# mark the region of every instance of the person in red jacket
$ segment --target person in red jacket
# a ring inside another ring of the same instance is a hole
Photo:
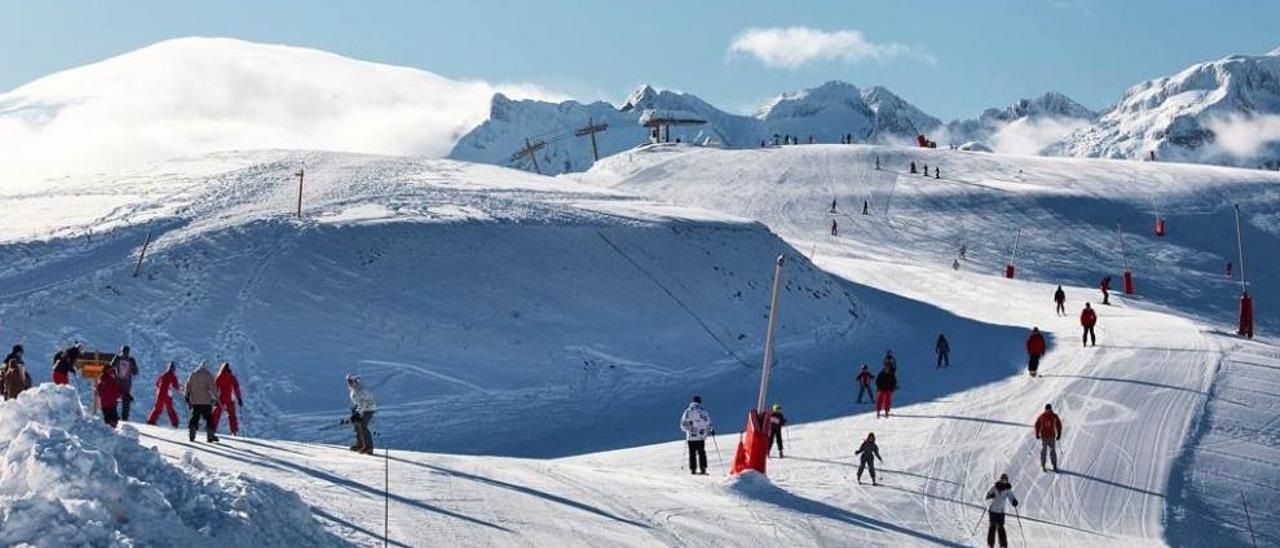
[[[242,401],[240,387],[237,379],[232,372],[228,362],[224,362],[221,366],[214,382],[218,392],[218,402],[213,411],[212,418],[213,430],[216,432],[223,409],[228,414],[229,430],[233,436],[238,435],[238,423],[236,410],[237,406],[243,406]],[[234,393],[234,402],[232,398]]]
[[[859,386],[859,391],[856,404],[861,404],[864,392],[870,400],[874,401],[875,395],[874,391],[870,385],[874,377],[866,364],[862,364],[860,372],[856,376]]]
[[[106,367],[96,381],[95,388],[101,409],[104,422],[111,427],[116,427],[119,421],[119,416],[117,407],[120,399],[123,394],[123,390],[116,378],[114,368]]]
[[[1026,349],[1029,357],[1028,366],[1028,371],[1031,376],[1036,376],[1040,359],[1046,352],[1046,342],[1038,327],[1034,327],[1026,342]]]
[[[1034,427],[1036,439],[1040,440],[1042,445],[1040,456],[1042,470],[1047,471],[1046,464],[1046,452],[1049,455],[1054,471],[1058,472],[1058,462],[1056,450],[1056,442],[1061,439],[1062,423],[1059,417],[1053,412],[1051,404],[1046,404],[1043,412],[1036,420]]]
[[[1094,329],[1097,322],[1097,316],[1095,310],[1091,308],[1090,304],[1086,303],[1085,307],[1081,312],[1080,320],[1083,330],[1082,342],[1084,346],[1096,346],[1096,335]]]
[[[175,363],[170,361],[165,370],[157,379],[155,383],[156,391],[154,406],[147,421],[151,425],[155,425],[162,412],[166,412],[174,428],[178,427],[178,417],[176,413],[170,391],[181,391],[175,369]]]

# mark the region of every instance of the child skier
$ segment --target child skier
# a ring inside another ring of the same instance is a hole
[[[859,390],[856,404],[862,404],[863,393],[867,394],[868,398],[874,401],[875,395],[874,391],[871,386],[874,376],[869,370],[868,365],[864,364],[856,377],[859,386]]]
[[[778,456],[780,459],[784,457],[783,450],[784,452],[782,430],[788,421],[782,412],[782,406],[779,404],[773,404],[769,418],[771,425],[769,452],[771,452],[775,442],[778,449]]]
[[[860,456],[860,462],[857,474],[857,480],[860,485],[864,468],[869,469],[870,477],[873,485],[877,485],[875,466],[874,459],[879,459],[883,464],[883,461],[878,451],[874,433],[869,433],[855,454]]]

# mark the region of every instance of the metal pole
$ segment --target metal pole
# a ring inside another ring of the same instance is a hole
[[[384,548],[389,545],[389,448],[384,447]]]
[[[300,219],[302,218],[302,199],[305,168],[302,168],[295,174],[299,179],[297,200],[296,217]]]
[[[765,350],[763,359],[762,376],[756,410],[762,416],[765,411],[766,399],[773,356],[773,347],[776,330],[777,313],[780,289],[782,284],[783,269],[785,262],[785,255],[781,254],[776,259],[770,304],[769,318],[765,343]]]
[[[1117,232],[1121,249],[1122,259],[1123,264],[1125,270],[1129,270],[1129,266],[1127,262],[1127,252],[1123,237],[1123,233],[1121,227],[1121,223],[1117,220]]]
[[[146,236],[133,272],[131,277],[137,277],[140,273],[141,268],[150,242],[152,237],[152,230],[149,230]]]
[[[1015,234],[1015,238],[1009,262],[1009,264],[1013,264],[1020,238],[1021,229],[1019,227]]]
[[[1235,218],[1239,256],[1242,293],[1247,293],[1247,286],[1245,266],[1245,258],[1243,250],[1242,236],[1240,220],[1240,209],[1238,204],[1234,205],[1235,213]]]
[[[1257,547],[1256,538],[1254,531],[1252,526],[1251,519],[1247,506],[1247,502],[1245,498],[1244,492],[1241,490],[1242,505],[1244,509],[1246,516],[1247,523],[1251,538],[1252,544],[1255,548]]]

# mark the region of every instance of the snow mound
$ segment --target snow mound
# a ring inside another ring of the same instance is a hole
[[[190,458],[185,466],[166,463],[158,452],[139,445],[137,431],[128,427],[117,433],[84,411],[71,387],[45,384],[23,393],[18,399],[0,404],[0,451],[3,455],[3,474],[0,478],[0,511],[3,517],[0,544],[11,546],[251,545],[337,546],[345,543],[323,531],[310,515],[310,509],[296,494],[252,478],[207,470]]]
[[[962,151],[981,152],[990,153],[994,151],[991,148],[979,142],[970,141],[959,146],[958,149]]]

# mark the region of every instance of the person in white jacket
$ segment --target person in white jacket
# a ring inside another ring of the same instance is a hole
[[[695,395],[681,417],[680,428],[684,431],[689,453],[689,466],[692,474],[706,475],[707,457],[705,447],[705,440],[710,435],[715,435],[710,415],[702,406],[702,398]]]
[[[349,389],[349,396],[352,404],[350,421],[354,429],[356,442],[350,450],[365,454],[372,454],[374,449],[369,426],[376,409],[376,404],[372,395],[361,383],[359,377],[349,374],[346,379]]]
[[[989,526],[987,538],[988,547],[994,547],[997,534],[999,538],[999,545],[1003,548],[1007,548],[1008,544],[1006,532],[1004,525],[1006,504],[1010,504],[1015,508],[1020,504],[1013,492],[1007,474],[1001,474],[1000,478],[987,492],[985,499],[990,501],[988,508],[989,516]]]

